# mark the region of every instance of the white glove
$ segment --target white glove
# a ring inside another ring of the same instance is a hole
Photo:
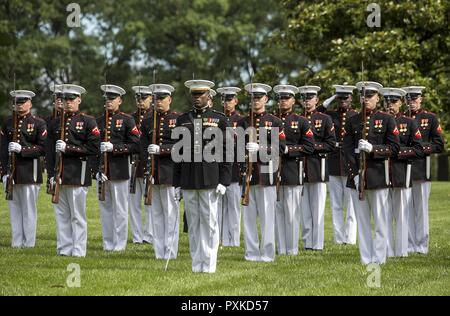
[[[354,181],[356,188],[356,190],[359,190],[359,175],[357,175],[354,177]]]
[[[248,152],[250,153],[254,153],[259,151],[259,145],[257,143],[249,142],[246,146],[246,150],[250,151]]]
[[[20,153],[22,150],[22,146],[18,143],[14,142],[10,142],[8,147],[8,151],[11,152]]]
[[[150,175],[146,174],[144,178],[144,184],[146,184],[148,180],[149,179],[150,179],[152,186],[154,183],[154,178]]]
[[[181,189],[182,188],[179,187],[175,188],[174,193],[174,197],[176,201],[180,201],[182,197],[182,194]]]
[[[159,146],[155,144],[152,144],[148,146],[148,153],[151,155],[159,155],[160,153],[160,146]]]
[[[60,140],[59,139],[56,143],[56,151],[59,152],[57,151],[65,153],[66,147],[66,143],[64,141]]]
[[[49,180],[50,184],[52,187],[56,185],[56,182],[54,177],[51,177]]]
[[[333,95],[333,96],[327,99],[323,102],[323,106],[324,108],[328,108],[331,103],[336,99],[337,95]]]
[[[226,187],[221,184],[218,184],[217,188],[216,189],[216,193],[221,195],[223,196],[226,192]]]
[[[358,149],[364,151],[368,153],[371,153],[373,150],[373,145],[368,142],[368,141],[362,139],[359,141],[358,148]]]
[[[97,173],[96,176],[97,181],[99,181],[103,182],[108,181],[108,177],[103,173]]]
[[[101,142],[100,147],[100,149],[101,153],[108,152],[112,152],[113,150],[113,144],[110,142]]]

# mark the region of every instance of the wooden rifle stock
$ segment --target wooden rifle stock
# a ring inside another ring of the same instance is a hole
[[[250,187],[253,170],[253,163],[252,161],[250,152],[247,153],[246,162],[246,168],[244,176],[245,177],[245,181],[243,185],[243,190],[241,198],[241,204],[244,206],[248,206],[249,204]],[[253,130],[254,126],[253,109],[253,94],[251,94],[250,115],[250,126],[251,128],[249,136],[249,142],[253,142]]]
[[[109,166],[109,157],[107,152],[105,152],[101,154],[100,161],[100,165],[99,172],[100,176],[103,174],[107,175],[107,173]],[[101,178],[98,182],[98,197],[99,201],[105,201],[106,199],[106,183]],[[108,143],[109,121],[109,113],[107,109],[105,111],[105,126],[104,137],[103,141]]]
[[[52,192],[52,202],[53,204],[57,204],[59,203],[59,199],[62,180],[63,172],[63,157],[62,152],[58,151],[56,154],[55,169],[55,186],[53,190],[51,190]],[[65,118],[64,107],[61,111],[60,124],[60,140],[64,140],[65,132]]]
[[[279,163],[277,175],[276,186],[277,201],[279,202],[281,199],[281,191],[280,193],[281,186],[281,181],[282,161],[282,154],[280,151],[279,156]],[[281,121],[281,109],[279,112],[279,117]]]
[[[359,155],[359,188],[357,188],[359,192],[359,200],[363,201],[364,199],[365,201],[365,189],[366,175],[367,161],[367,157],[365,151],[360,150]],[[362,114],[362,135],[361,135],[363,140],[367,140],[367,135],[366,128],[367,122],[366,107],[364,103],[365,95],[365,86],[363,86],[363,91]]]
[[[151,205],[152,203],[152,195],[153,187],[155,163],[155,158],[153,154],[149,156],[147,164],[147,173],[146,182],[145,197],[144,204],[147,205]],[[152,144],[156,144],[156,139],[157,117],[157,113],[155,108],[154,106],[153,115],[153,128],[151,132],[152,132]]]
[[[14,179],[16,171],[16,153],[14,152],[9,152],[8,169],[8,174],[5,193],[6,193],[6,200],[10,201],[13,200],[14,183]],[[13,142],[17,142],[18,138],[18,118],[15,109],[13,111],[13,133],[12,140]]]
[[[148,157],[147,163],[146,184],[144,196],[144,205],[152,205],[152,200],[153,184],[155,173],[154,175],[155,165],[155,158],[153,154]],[[153,129],[151,130],[152,136],[152,144],[156,144],[157,122],[157,113],[156,108],[154,88],[156,83],[156,71],[154,68],[153,73],[152,99],[153,117]]]

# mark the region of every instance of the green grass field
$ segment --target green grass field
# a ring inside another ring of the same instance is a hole
[[[430,252],[427,256],[415,254],[407,258],[391,259],[381,269],[381,288],[367,287],[367,280],[370,274],[360,263],[357,246],[337,246],[332,243],[331,213],[328,204],[326,211],[325,251],[321,252],[302,252],[296,257],[277,257],[275,263],[259,263],[247,262],[243,260],[244,248],[219,250],[217,271],[214,275],[191,273],[191,260],[189,255],[187,234],[181,233],[178,259],[170,262],[168,271],[164,272],[165,261],[156,261],[151,245],[130,245],[125,253],[104,253],[102,247],[100,217],[94,189],[90,190],[88,204],[88,256],[81,259],[56,256],[56,240],[55,220],[49,196],[42,190],[40,195],[39,208],[37,245],[35,249],[10,249],[10,235],[9,212],[2,192],[0,196],[0,295],[173,295],[177,296],[192,295],[234,295],[238,296],[261,295],[450,295],[450,183],[433,183],[430,205]],[[79,264],[81,269],[81,288],[71,288],[66,285],[66,279],[72,273],[66,269],[70,263]]]

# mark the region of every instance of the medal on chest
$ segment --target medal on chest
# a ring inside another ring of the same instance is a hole
[[[123,126],[123,119],[119,119],[117,120],[116,121],[115,126],[117,129],[121,129]]]
[[[34,130],[34,124],[30,123],[32,124],[27,124],[27,131],[30,135]]]

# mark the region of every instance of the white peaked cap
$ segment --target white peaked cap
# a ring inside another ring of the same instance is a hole
[[[166,94],[171,95],[173,94],[171,93],[175,91],[175,88],[173,86],[165,84],[154,84],[149,86],[150,90],[154,92],[156,94]]]
[[[136,94],[143,94],[152,95],[152,90],[148,87],[150,86],[133,86],[132,89],[135,93]]]
[[[54,93],[62,93],[62,86],[64,85],[53,85],[53,83],[50,87],[50,91]]]
[[[362,81],[364,82],[359,82],[356,84],[358,91],[362,91],[363,87],[364,87],[365,90],[377,91],[375,92],[381,93],[381,90],[383,87],[380,83],[371,81]]]
[[[216,85],[212,82],[207,80],[190,80],[185,82],[185,86],[191,90],[189,91],[201,90],[199,91],[205,90],[209,90]]]
[[[290,94],[295,96],[295,95],[299,93],[299,89],[297,87],[290,85],[278,85],[274,87],[273,90],[276,94],[285,93]]]
[[[80,96],[85,93],[86,93],[86,89],[80,86],[71,84],[63,84],[65,85],[61,85],[61,93],[68,94],[72,94]]]
[[[353,91],[358,87],[351,85],[333,85],[333,87],[336,91],[336,93],[340,93],[353,94]]]
[[[381,91],[381,92],[383,95],[384,96],[392,96],[403,97],[406,95],[406,91],[402,89],[396,88],[383,88]]]
[[[409,87],[404,87],[401,89],[405,90],[406,94],[422,94],[422,91],[427,87],[421,86],[407,86]]]
[[[303,87],[299,87],[299,93],[302,94],[318,94],[318,92],[322,89],[318,86],[301,86]]]
[[[27,90],[15,90],[10,92],[10,96],[14,98],[25,98],[32,99],[34,96],[35,98],[35,93],[31,91]]]
[[[222,95],[237,95],[241,90],[240,88],[236,87],[222,87],[217,89],[217,92]]]
[[[249,93],[262,93],[266,94],[272,90],[272,87],[268,85],[259,83],[254,83],[252,84],[248,84],[245,86],[245,90]]]
[[[115,94],[122,96],[126,94],[126,91],[122,88],[118,86],[114,85],[106,84],[108,85],[103,85],[101,86],[101,90],[106,93],[110,93]]]

